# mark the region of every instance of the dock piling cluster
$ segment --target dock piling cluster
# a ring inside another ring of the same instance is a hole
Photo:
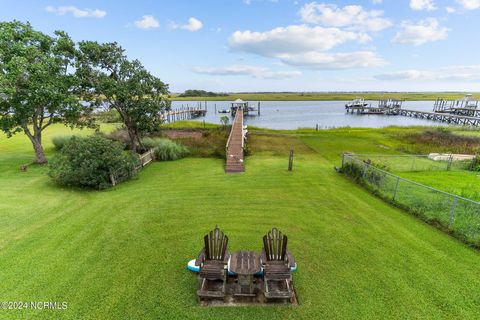
[[[346,109],[347,113],[355,113],[361,115],[367,115],[371,114],[382,115],[397,115],[429,120],[464,126],[480,126],[480,117],[479,100],[471,100],[471,95],[467,95],[463,100],[454,100],[436,99],[432,112],[407,109],[402,108],[403,100],[389,99],[379,101],[377,107],[372,107],[370,104],[364,103],[363,99],[356,99],[351,103],[346,105]]]

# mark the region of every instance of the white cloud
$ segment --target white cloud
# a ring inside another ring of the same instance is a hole
[[[434,71],[428,70],[419,70],[413,69],[376,75],[374,79],[381,80],[387,80],[391,81],[398,80],[425,81],[459,81],[476,82],[480,80],[480,65],[472,65],[468,66],[451,66],[438,68]]]
[[[243,3],[247,5],[249,5],[254,1],[260,2],[265,1],[273,3],[277,3],[280,1],[278,0],[243,0]]]
[[[194,32],[199,30],[203,27],[203,23],[201,21],[194,17],[190,17],[187,24],[178,24],[174,22],[171,22],[170,24],[170,28],[173,29],[180,29],[189,31]]]
[[[480,0],[456,0],[457,4],[458,3],[464,8],[468,10],[475,10],[480,8]]]
[[[382,74],[376,76],[374,77],[378,80],[433,80],[434,76],[434,73],[429,71],[425,71],[417,70],[411,69],[413,70],[407,70],[401,71]]]
[[[247,65],[230,65],[232,66],[218,67],[196,67],[192,68],[193,72],[201,74],[213,75],[222,76],[233,76],[244,75],[251,76],[255,78],[264,79],[279,79],[292,78],[301,75],[301,72],[297,71],[272,71],[267,68]]]
[[[456,9],[452,7],[446,7],[445,9],[447,13],[451,14],[456,12]]]
[[[373,67],[385,65],[387,63],[373,51],[361,51],[341,53],[331,53],[325,52],[335,47],[349,41],[353,41],[364,43],[372,40],[365,34],[342,30],[337,28],[311,27],[304,25],[292,25],[292,26],[276,28],[265,32],[237,31],[233,33],[229,40],[230,47],[234,50],[256,54],[264,57],[275,58],[285,64],[320,69],[339,69]]]
[[[341,8],[333,4],[319,4],[315,2],[305,4],[300,10],[299,14],[303,22],[331,27],[343,27],[352,30],[372,31],[377,32],[392,26],[391,21],[383,17],[383,11],[377,10],[365,10],[359,5],[349,5]]]
[[[154,28],[158,28],[160,25],[159,21],[156,19],[151,15],[144,15],[141,20],[135,21],[134,23],[136,27],[142,29],[146,30]]]
[[[337,28],[311,27],[304,25],[293,25],[286,27],[280,27],[264,32],[242,31],[237,31],[232,34],[229,40],[229,44],[232,49],[272,57],[282,53],[290,53],[310,51],[325,51],[348,41],[356,41],[362,43],[370,42],[371,38],[366,34],[340,30]]]
[[[372,51],[355,51],[357,52],[337,53],[311,52],[288,54],[282,54],[277,57],[283,62],[290,65],[324,70],[335,69],[344,69],[363,68],[384,66],[387,62]]]
[[[429,18],[422,20],[415,24],[407,21],[402,22],[402,30],[398,32],[392,41],[395,43],[404,44],[412,44],[418,46],[428,42],[432,42],[447,39],[449,30],[445,27],[441,27],[437,19],[433,18]]]
[[[54,13],[58,15],[64,15],[68,13],[71,13],[74,17],[79,18],[86,18],[90,17],[97,18],[102,18],[107,14],[106,11],[98,9],[80,9],[74,6],[58,6],[60,7],[47,6],[45,11],[49,12]]]
[[[437,9],[435,4],[434,1],[435,0],[410,0],[410,8],[413,10],[419,11],[423,10],[430,11],[435,10]]]
[[[372,3],[375,4],[382,4],[383,2],[383,0],[372,0]]]

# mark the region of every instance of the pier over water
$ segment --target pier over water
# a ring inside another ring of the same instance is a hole
[[[226,144],[226,160],[225,173],[233,173],[244,172],[244,147],[246,130],[244,130],[244,113],[242,109],[239,109],[236,113],[228,140]]]

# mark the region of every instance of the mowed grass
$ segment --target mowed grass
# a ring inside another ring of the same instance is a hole
[[[405,172],[401,173],[401,176],[439,189],[448,192],[468,198],[478,201],[480,201],[480,172],[458,171],[444,171],[440,172],[432,171],[426,171],[424,172]]]
[[[402,211],[392,208],[332,170],[340,150],[329,141],[342,140],[338,132],[329,140],[328,132],[295,134],[253,133],[250,143],[253,155],[246,159],[247,172],[240,175],[224,175],[222,159],[188,158],[172,162],[156,162],[145,168],[136,179],[102,192],[65,189],[53,185],[47,177],[45,167],[32,167],[24,174],[17,167],[32,160],[31,147],[21,135],[10,140],[0,137],[0,301],[67,301],[69,309],[61,311],[0,310],[0,318],[129,319],[317,319],[452,318],[475,319],[480,309],[478,290],[480,283],[480,254]],[[230,251],[242,249],[261,250],[261,235],[274,225],[289,235],[289,246],[299,265],[294,282],[300,305],[232,308],[206,308],[198,306],[196,300],[196,276],[185,269],[186,262],[195,257],[202,246],[202,236],[217,224],[230,236]],[[356,147],[359,151],[373,151],[385,142],[382,134],[372,133],[372,141]],[[288,150],[292,146],[296,149],[293,173],[286,171]],[[46,132],[46,142],[53,135],[70,134],[70,130],[56,126]],[[53,149],[46,144],[50,156]]]

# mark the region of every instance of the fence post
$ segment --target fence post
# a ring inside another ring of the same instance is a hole
[[[293,167],[293,162],[294,150],[292,149],[291,148],[289,156],[288,171],[292,171]]]
[[[413,156],[412,164],[411,171],[414,171],[415,167],[416,158],[417,157]]]
[[[369,166],[369,163],[367,162],[365,162],[364,170],[362,178],[365,179]]]
[[[455,196],[454,199],[451,212],[449,219],[449,227],[451,227],[453,220],[455,212],[456,207],[458,202],[458,198],[459,197]]]
[[[451,167],[453,159],[453,155],[451,153],[449,159],[449,160],[447,164],[447,169],[445,170],[450,171],[451,169]]]
[[[393,196],[392,200],[395,200],[397,193],[400,179],[397,175],[396,180],[396,182]]]
[[[469,168],[470,171],[473,171],[478,158],[478,155],[474,157],[471,162]]]

